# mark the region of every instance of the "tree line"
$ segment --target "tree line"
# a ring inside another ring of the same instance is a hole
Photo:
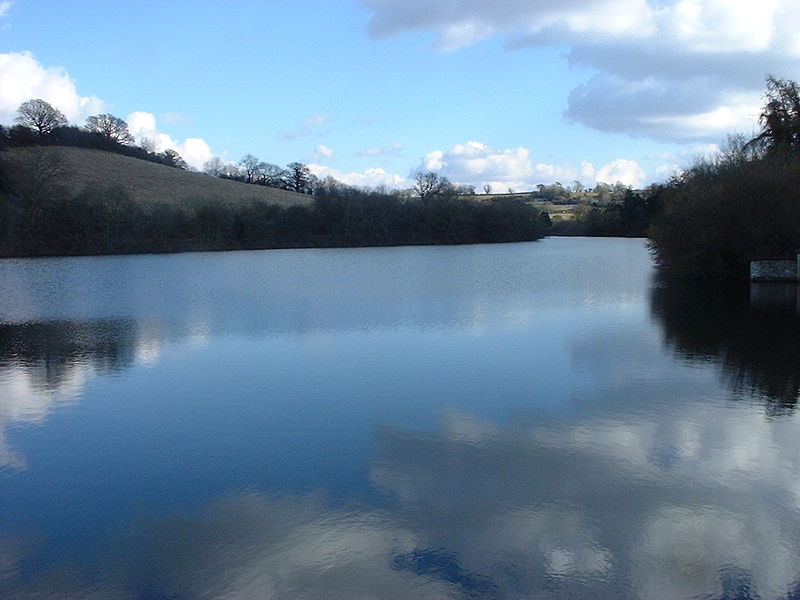
[[[634,190],[619,183],[615,188],[615,194],[622,190],[621,197],[613,197],[602,203],[595,199],[591,203],[578,205],[573,212],[571,218],[553,222],[549,233],[553,235],[605,237],[646,237],[652,222],[661,209],[661,198],[656,185],[643,190]]]
[[[751,139],[733,135],[719,154],[701,160],[667,182],[636,191],[620,186],[598,186],[589,202],[582,186],[540,185],[529,199],[578,204],[574,219],[554,223],[526,203],[479,202],[472,188],[459,187],[433,173],[419,173],[412,190],[397,192],[352,189],[335,181],[319,181],[300,161],[282,168],[248,154],[235,164],[215,158],[203,165],[206,174],[251,184],[283,188],[316,196],[313,207],[283,209],[257,203],[235,208],[212,203],[180,208],[165,205],[146,209],[132,204],[123,190],[89,189],[73,199],[46,183],[58,169],[44,149],[53,145],[68,145],[106,150],[178,168],[189,168],[174,149],[158,153],[145,141],[135,145],[124,121],[109,114],[89,116],[84,127],[67,126],[65,116],[44,101],[33,99],[20,105],[16,126],[0,128],[0,151],[13,146],[41,149],[30,158],[33,164],[21,167],[7,156],[0,161],[0,211],[3,255],[181,250],[202,247],[289,247],[307,245],[360,245],[390,243],[448,243],[536,239],[544,234],[648,236],[655,260],[663,273],[685,277],[745,277],[750,259],[793,256],[800,243],[800,97],[796,82],[769,77],[759,133]]]
[[[0,256],[75,255],[245,249],[436,244],[530,241],[543,237],[547,226],[546,215],[524,202],[483,203],[461,198],[450,187],[422,198],[400,191],[356,189],[329,178],[316,185],[313,204],[283,207],[258,200],[239,202],[199,201],[179,206],[165,202],[142,204],[133,201],[125,188],[90,186],[74,195],[61,186],[63,174],[58,155],[45,146],[26,154],[23,169],[16,158],[2,157],[0,170],[4,175],[0,192]]]
[[[244,183],[293,191],[305,194],[313,194],[318,179],[303,162],[290,162],[285,169],[277,165],[263,161],[251,154],[247,154],[237,163],[226,162],[216,156],[203,164],[203,172],[210,176],[237,181]]]
[[[792,80],[781,80],[771,76],[767,79],[766,101],[760,116],[761,130],[750,140],[740,136],[731,136],[722,151],[714,156],[700,160],[690,168],[654,190],[661,206],[649,229],[650,246],[657,263],[665,275],[686,278],[743,278],[747,276],[750,260],[762,258],[794,258],[795,250],[800,247],[800,89]]]
[[[282,207],[258,200],[236,203],[206,200],[178,206],[164,201],[143,205],[133,201],[125,188],[91,184],[75,195],[62,184],[67,174],[64,158],[51,146],[68,145],[106,150],[186,169],[186,163],[173,151],[157,154],[134,144],[123,120],[108,114],[89,117],[84,128],[68,126],[62,114],[44,101],[32,100],[21,105],[16,126],[0,129],[0,150],[12,147],[25,148],[24,152],[0,152],[0,256],[72,255],[242,249],[530,241],[543,237],[549,224],[548,216],[524,201],[482,202],[463,196],[465,190],[435,173],[418,173],[413,190],[363,189],[345,185],[332,178],[317,180],[303,163],[291,163],[285,170],[247,155],[236,166],[214,158],[206,164],[206,174],[257,185],[266,185],[314,195],[313,205]]]
[[[45,145],[78,147],[108,151],[184,170],[193,170],[174,148],[156,152],[154,140],[145,138],[136,144],[126,121],[109,113],[88,116],[83,127],[70,126],[62,112],[42,99],[30,99],[19,106],[14,127],[0,127],[0,150],[6,148],[40,146]],[[311,194],[317,180],[306,165],[300,162],[291,162],[285,169],[260,160],[248,153],[239,163],[227,162],[217,157],[212,158],[203,165],[202,171],[208,175],[253,184]]]
[[[187,169],[188,165],[178,152],[172,149],[156,152],[153,140],[143,140],[140,145],[136,145],[125,121],[110,114],[102,114],[89,116],[84,127],[70,126],[62,112],[42,99],[31,99],[21,104],[17,111],[16,124],[10,127],[0,126],[0,151],[10,148],[45,146],[69,146],[108,151],[176,168]]]
[[[760,116],[760,131],[750,139],[741,135],[730,136],[720,152],[702,159],[664,183],[636,191],[617,186],[604,190],[606,202],[596,198],[575,208],[573,219],[555,222],[549,232],[554,235],[645,236],[660,272],[665,277],[687,279],[742,279],[748,276],[750,261],[763,258],[794,258],[796,249],[800,248],[800,90],[795,82],[770,76],[767,80],[765,103]],[[551,201],[565,203],[579,196],[578,192],[555,185],[538,187],[538,195]]]

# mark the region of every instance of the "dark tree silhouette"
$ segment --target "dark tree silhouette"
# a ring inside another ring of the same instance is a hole
[[[432,171],[424,172],[416,172],[414,187],[414,191],[420,198],[424,200],[442,193],[451,187],[449,180],[445,177],[443,177]]]
[[[293,162],[288,165],[288,179],[289,189],[297,192],[309,194],[313,191],[313,186],[315,178],[311,173],[307,165],[297,162]]]
[[[800,152],[800,91],[795,81],[778,79],[770,75],[767,80],[766,104],[760,116],[760,121],[762,128],[762,132],[750,142],[771,152],[786,151],[796,153]]]
[[[218,157],[214,157],[203,164],[202,172],[213,177],[223,177],[227,171],[227,166],[225,162]]]
[[[249,153],[243,157],[239,163],[239,165],[244,176],[244,183],[255,183],[259,177],[259,173],[263,168],[264,163],[261,162],[258,158]]]
[[[14,120],[19,124],[34,130],[41,135],[45,135],[50,133],[56,128],[67,124],[67,119],[63,113],[42,99],[30,99],[20,105],[17,111],[18,115]]]
[[[796,83],[769,77],[767,81],[766,103],[761,116],[762,132],[747,143],[736,137],[729,138],[729,147],[716,156],[701,161],[654,191],[661,203],[659,214],[651,223],[649,235],[655,259],[664,272],[682,278],[746,278],[750,260],[762,258],[793,258],[800,239],[800,110],[800,94]]]
[[[184,159],[179,154],[179,153],[172,149],[167,149],[159,155],[162,163],[168,166],[184,170],[188,169],[188,165]]]
[[[128,129],[127,123],[123,120],[108,113],[90,116],[86,120],[86,129],[91,132],[101,134],[109,139],[121,144],[132,144],[134,140]]]

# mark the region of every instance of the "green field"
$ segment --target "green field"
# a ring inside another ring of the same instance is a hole
[[[580,204],[567,204],[557,203],[541,200],[533,200],[530,192],[522,193],[488,194],[477,194],[474,198],[479,201],[486,202],[520,201],[531,204],[540,210],[548,213],[553,221],[572,219],[577,208],[579,208]],[[582,202],[587,202],[592,194],[583,194]]]

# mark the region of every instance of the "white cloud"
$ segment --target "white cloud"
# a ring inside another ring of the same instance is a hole
[[[13,53],[0,54],[0,123],[11,124],[17,115],[17,110],[20,104],[32,98],[41,98],[62,111],[69,121],[81,125],[87,116],[107,111],[105,103],[95,96],[81,96],[77,91],[75,83],[63,67],[43,67],[31,52]],[[200,169],[203,163],[213,156],[207,143],[201,138],[188,138],[181,142],[175,141],[168,135],[157,131],[155,116],[147,112],[133,112],[127,118],[129,129],[139,143],[145,138],[149,138],[155,145],[155,150],[159,152],[171,148],[177,151],[191,167]],[[4,3],[0,3],[0,17],[3,9],[8,10]],[[174,119],[178,114],[169,115],[166,120]]]
[[[457,0],[432,6],[424,0],[410,0],[400,3],[389,0],[361,0],[373,14],[368,27],[375,37],[382,38],[413,30],[430,30],[437,35],[437,48],[450,51],[491,36],[504,36],[510,49],[531,46],[567,46],[569,63],[593,70],[596,75],[571,93],[566,116],[597,129],[680,141],[695,140],[716,141],[732,130],[750,133],[756,124],[766,73],[792,78],[800,78],[800,38],[795,34],[800,23],[800,4],[793,0],[766,0],[756,3],[749,0],[579,0],[573,2],[502,0],[488,3],[477,0]]]
[[[753,132],[760,112],[761,92],[726,91],[719,81],[702,77],[679,81],[654,78],[634,79],[608,74],[599,74],[571,92],[568,102],[567,117],[598,129],[639,135],[644,134],[657,139],[690,142],[694,140],[715,141],[724,138],[727,133],[735,131]],[[764,82],[759,77],[759,86]]]
[[[587,161],[583,161],[579,166],[557,165],[534,161],[530,150],[524,147],[498,150],[476,141],[470,141],[464,144],[458,144],[446,151],[436,150],[426,154],[417,170],[438,172],[455,183],[481,186],[488,184],[498,191],[509,189],[520,191],[532,190],[537,184],[559,181],[564,183],[579,179],[585,184],[593,184],[598,181],[621,182],[636,187],[643,185],[645,178],[644,170],[635,161],[619,158],[597,169]]]
[[[665,151],[655,153],[646,157],[647,159],[660,162],[653,170],[653,172],[657,179],[664,180],[681,173],[687,168],[701,159],[711,158],[719,153],[721,149],[720,144],[710,143],[696,143],[687,145],[680,150],[675,152]]]
[[[63,67],[45,67],[29,52],[0,54],[0,122],[11,124],[17,115],[17,110],[20,104],[32,98],[41,98],[62,111],[69,121],[80,124],[87,116],[101,112],[106,108],[104,102],[95,96],[79,96],[75,83]],[[5,4],[0,4],[0,14]],[[9,4],[4,8],[8,11]]]
[[[443,159],[445,155],[444,151],[436,150],[429,153],[423,158],[421,170],[428,171],[440,171],[445,165]]]
[[[509,187],[516,189],[528,188],[535,184],[530,183],[537,175],[543,165],[534,165],[530,157],[530,151],[523,147],[500,150],[496,150],[476,141],[469,141],[464,144],[456,144],[447,151],[437,150],[430,152],[424,157],[418,170],[438,172],[456,183],[480,186],[488,182],[493,188],[502,189]],[[546,173],[545,177],[550,177],[551,173]]]
[[[176,149],[188,164],[196,169],[201,169],[205,162],[213,158],[213,154],[209,146],[205,140],[201,138],[186,138],[182,144],[178,144]]]
[[[580,176],[579,178],[581,181],[593,179],[594,177],[595,171],[594,167],[592,163],[584,160],[585,161],[581,161],[580,168]]]
[[[155,152],[162,152],[168,149],[172,149],[178,152],[191,167],[200,170],[205,162],[213,158],[213,154],[208,144],[202,138],[186,138],[182,143],[173,139],[167,134],[157,131],[156,117],[152,113],[140,111],[129,114],[126,119],[130,131],[138,144],[146,139],[153,143]]]
[[[171,124],[180,123],[191,123],[191,118],[176,112],[162,114],[161,117],[164,121]]]
[[[330,176],[345,184],[358,187],[369,187],[386,186],[390,188],[400,189],[405,188],[410,186],[410,182],[402,176],[397,174],[392,174],[381,168],[370,168],[360,172],[343,172],[331,167],[318,164],[309,164],[308,167],[312,173],[321,179]]]
[[[150,136],[156,132],[156,119],[154,114],[148,112],[138,111],[127,115],[127,121],[129,130],[134,137],[138,139]]]
[[[759,52],[769,48],[774,31],[773,19],[780,2],[773,0],[765,0],[760,2],[721,0],[683,0],[672,6],[663,8],[656,16],[660,23],[660,28],[670,33],[677,39],[687,44],[690,49],[701,52],[715,52],[721,49],[728,51],[742,50]]]
[[[13,2],[9,0],[3,0],[0,4],[0,18],[5,17],[10,9],[13,5]]]
[[[423,0],[412,0],[401,3],[390,0],[362,0],[362,4],[374,12],[368,27],[375,37],[384,38],[414,29],[434,30],[438,35],[437,47],[446,50],[451,50],[474,43],[491,35],[499,34],[511,37],[536,36],[548,38],[570,34],[592,35],[602,37],[621,34],[644,35],[652,18],[652,9],[645,0],[578,0],[568,3],[548,1],[534,3],[524,0],[505,0],[489,3],[478,0],[463,0],[431,5]]]
[[[319,114],[314,115],[303,123],[303,127],[315,127],[323,125],[329,120],[329,117]]]
[[[395,141],[385,146],[378,148],[368,148],[357,153],[356,156],[363,157],[392,156],[399,156],[406,147],[404,144]]]
[[[282,135],[283,139],[291,140],[316,134],[330,119],[328,116],[320,114],[315,114],[301,124],[293,131],[287,132]]]
[[[11,124],[17,115],[17,109],[22,102],[32,98],[41,98],[61,110],[72,124],[81,124],[87,116],[107,110],[105,103],[95,96],[79,96],[75,83],[63,67],[43,67],[30,52],[0,54],[0,122]],[[201,138],[188,138],[181,142],[174,140],[168,135],[157,131],[155,115],[145,112],[134,112],[127,117],[128,127],[138,143],[148,137],[155,145],[155,150],[160,152],[169,148],[176,150],[190,166],[200,169],[203,163],[213,156],[208,144]]]
[[[682,171],[681,167],[675,163],[665,163],[660,165],[655,168],[655,174],[663,179],[671,177],[675,175],[679,175]]]
[[[326,145],[320,144],[315,148],[313,153],[315,160],[320,161],[325,159],[329,159],[334,157],[334,153],[332,149]]]
[[[754,123],[760,111],[758,102],[743,103],[722,105],[703,113],[691,115],[679,115],[659,116],[641,119],[642,124],[650,124],[662,129],[666,129],[681,137],[695,137],[698,131],[708,131],[719,135],[732,131],[740,131],[746,129]]]
[[[441,50],[450,51],[470,45],[475,42],[490,36],[492,32],[491,28],[484,27],[482,23],[476,20],[469,19],[446,25],[443,29],[438,46]]]
[[[617,159],[597,170],[595,177],[596,181],[614,184],[620,182],[624,184],[635,188],[643,186],[645,179],[645,172],[635,161],[623,159]]]

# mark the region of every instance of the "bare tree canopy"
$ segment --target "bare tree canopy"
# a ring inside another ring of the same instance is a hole
[[[213,177],[221,177],[227,173],[227,166],[225,162],[218,157],[214,157],[203,163],[202,172]]]
[[[130,144],[134,142],[133,136],[129,132],[127,123],[123,120],[111,114],[100,114],[87,117],[86,128],[89,131],[101,134],[114,141],[123,144]]]
[[[36,131],[41,135],[47,134],[51,132],[56,128],[67,124],[67,119],[63,113],[42,99],[31,99],[22,103],[17,110],[19,116],[15,118],[15,122]]]
[[[189,166],[184,159],[180,156],[178,152],[172,149],[167,149],[158,155],[161,157],[162,164],[183,170],[187,170]]]
[[[259,178],[259,174],[262,169],[264,164],[258,158],[253,155],[248,153],[241,160],[239,164],[244,175],[245,179],[245,183],[255,183]]]
[[[289,172],[276,165],[269,163],[263,163],[262,176],[262,181],[264,185],[279,188],[286,188],[289,176]]]
[[[428,172],[417,172],[415,178],[414,191],[420,198],[424,199],[438,195],[447,190],[452,186],[446,177],[442,177],[434,172],[430,171]]]
[[[34,146],[16,153],[4,160],[0,167],[4,167],[8,175],[6,183],[10,192],[25,203],[30,218],[36,218],[36,207],[40,201],[49,196],[56,194],[68,171],[64,155],[51,148],[44,146]]]
[[[298,162],[293,162],[287,165],[288,169],[288,181],[289,189],[300,193],[304,193],[308,194],[312,193],[316,178],[310,171],[306,164]]]

